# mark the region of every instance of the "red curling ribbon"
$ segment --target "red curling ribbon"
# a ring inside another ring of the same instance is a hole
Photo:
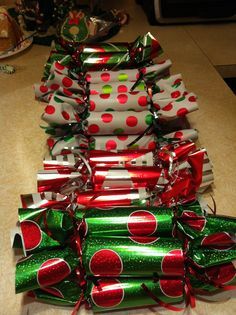
[[[195,298],[193,289],[190,282],[189,278],[186,277],[185,280],[185,284],[184,289],[185,287],[186,301],[186,305],[188,308],[189,304],[191,308],[195,308],[196,304],[196,300]]]
[[[182,311],[185,309],[183,308],[178,308],[172,305],[166,303],[157,298],[149,289],[144,283],[141,286],[142,288],[148,296],[154,300],[158,305],[169,310],[177,312]]]
[[[76,303],[74,308],[71,314],[72,315],[77,315],[82,303],[83,303],[84,295],[84,293],[82,293],[79,299]]]

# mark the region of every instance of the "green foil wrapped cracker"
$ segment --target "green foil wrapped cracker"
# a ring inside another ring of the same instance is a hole
[[[23,249],[27,254],[37,252],[46,249],[52,249],[57,248],[67,243],[74,230],[73,221],[72,217],[69,214],[69,212],[62,210],[58,210],[43,208],[35,208],[37,209],[25,208],[27,209],[19,208],[19,220],[20,224]]]
[[[63,280],[70,275],[73,270],[78,266],[78,256],[73,250],[69,248],[57,250],[47,250],[39,252],[24,258],[19,261],[16,266],[16,293],[22,292],[48,286],[53,285]]]
[[[162,279],[155,281],[149,278],[102,278],[98,279],[87,279],[87,287],[84,292],[83,302],[86,302],[87,306],[93,310],[93,312],[102,312],[110,310],[117,310],[151,306],[156,306],[159,304],[143,289],[142,285],[144,284],[152,294],[160,300],[159,306],[160,305],[165,302],[165,308],[174,304],[176,308],[181,308],[181,304],[184,300],[184,281],[181,279]],[[59,284],[45,289],[37,289],[30,293],[30,296],[35,297],[37,300],[51,304],[73,306],[81,297],[83,291],[77,287],[75,282],[66,280]]]
[[[132,236],[134,237],[87,237],[83,245],[82,254],[83,265],[87,275],[92,275],[101,277],[105,276],[112,277],[121,276],[144,277],[152,276],[156,274],[159,276],[183,276],[185,272],[184,262],[183,245],[181,241],[171,238]]]

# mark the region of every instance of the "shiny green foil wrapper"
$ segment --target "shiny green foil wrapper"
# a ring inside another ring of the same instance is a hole
[[[46,287],[58,283],[63,280],[71,274],[71,271],[75,269],[78,265],[78,255],[69,248],[58,250],[47,250],[39,252],[24,258],[19,261],[16,266],[15,284],[16,288],[16,293],[18,293],[43,287]]]
[[[155,282],[151,279],[143,278],[134,279],[130,278],[103,278],[96,281],[96,285],[91,282],[88,283],[88,287],[85,295],[94,312],[103,312],[107,310],[118,310],[132,308],[153,306],[158,304],[143,290],[142,283],[150,290],[150,292],[154,295],[162,302],[170,305],[182,302],[184,298],[184,285],[182,279],[163,279]]]
[[[159,276],[183,276],[185,272],[184,263],[184,257],[182,249],[182,242],[172,238],[146,237],[139,236],[125,237],[94,237],[88,236],[83,245],[82,256],[84,269],[87,275],[112,277],[121,276],[146,277],[151,277],[155,274]]]
[[[28,293],[29,296],[33,297],[40,301],[50,304],[66,306],[72,306],[76,304],[80,297],[82,292],[82,290],[79,286],[77,282],[75,276],[74,278],[70,278],[66,279],[57,284],[53,285],[52,287],[48,287],[41,289],[37,289]]]
[[[179,215],[177,221],[177,226],[179,231],[183,232],[186,236],[195,241],[195,245],[204,246],[214,246],[221,247],[229,244],[233,245],[235,243],[236,223],[236,218],[216,215],[206,214],[196,205],[195,209],[183,210],[179,211]]]
[[[103,278],[99,279],[88,279],[87,283],[87,287],[84,294],[84,299],[92,310],[94,312],[102,312],[110,310],[118,310],[159,305],[154,301],[142,287],[143,283],[147,287],[150,292],[162,302],[168,305],[178,304],[184,301],[184,283],[182,279],[162,279],[155,281],[149,278]],[[73,306],[80,298],[82,292],[75,282],[66,280],[61,283],[52,287],[45,288],[44,290],[40,289],[32,291],[29,296],[35,297],[37,300],[51,304]]]
[[[37,252],[46,249],[48,250],[59,247],[64,244],[68,242],[69,238],[74,232],[73,221],[71,217],[68,212],[61,210],[57,210],[45,208],[37,209],[25,208],[27,209],[20,208],[18,212],[24,251],[28,254]]]
[[[190,268],[187,273],[187,277],[190,279],[191,285],[194,290],[196,294],[212,293],[214,294],[222,291],[222,288],[226,286],[236,286],[236,269],[233,263],[231,262],[229,263],[220,265],[206,268],[202,271],[196,270],[194,268]]]
[[[117,207],[115,208],[93,208],[85,211],[78,209],[75,214],[76,218],[84,221],[85,235],[102,236],[147,236],[154,235],[171,236],[173,227],[173,213],[172,209],[164,207],[131,207]]]

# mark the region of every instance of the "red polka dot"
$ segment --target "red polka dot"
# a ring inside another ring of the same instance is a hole
[[[198,216],[195,212],[191,211],[184,211],[181,216],[181,218],[184,218],[184,224],[187,225],[193,229],[199,231],[203,231],[206,223],[206,219],[201,216]]]
[[[196,102],[196,97],[195,96],[191,96],[187,99],[191,102]]]
[[[95,90],[90,90],[90,94],[92,95],[96,95],[100,93],[99,92]]]
[[[91,75],[89,74],[87,74],[85,79],[86,79],[87,82],[91,82]]]
[[[183,94],[183,96],[185,96],[189,94],[189,92],[185,91]]]
[[[100,98],[104,99],[108,99],[110,96],[110,94],[100,94],[100,96],[99,94]]]
[[[41,88],[39,88],[42,93],[47,93],[48,91],[48,87],[43,85],[41,86],[39,87]]]
[[[160,237],[146,236],[132,236],[130,237],[129,238],[129,239],[138,244],[151,244],[156,242],[159,238]]]
[[[181,117],[186,115],[187,113],[188,115],[188,110],[186,108],[182,108],[177,111],[177,116]]]
[[[98,280],[98,286],[93,285],[95,286],[92,287],[91,296],[93,303],[99,307],[104,308],[113,308],[119,305],[122,301],[124,297],[124,291],[122,287],[122,284],[116,279],[107,279],[103,278],[105,279]]]
[[[216,266],[209,268],[206,271],[206,276],[210,279],[208,280],[212,281],[218,285],[224,285],[229,283],[234,280],[234,279],[236,275],[236,270],[233,264],[234,263],[228,263],[228,264]]]
[[[53,115],[55,111],[55,107],[51,105],[47,105],[45,109],[45,113],[51,115],[52,113]]]
[[[101,117],[101,118],[104,123],[110,123],[113,119],[113,115],[112,114],[104,113],[106,114],[102,114]]]
[[[161,108],[159,104],[155,103],[153,103],[153,106],[158,110]]]
[[[89,107],[90,111],[94,111],[96,107],[96,105],[94,101],[90,100],[90,109]]]
[[[117,92],[120,93],[124,93],[128,92],[128,90],[127,86],[123,85],[119,85],[117,89]]]
[[[65,68],[66,67],[61,64],[62,63],[57,62],[56,61],[55,66],[58,70],[64,70]]]
[[[173,98],[177,98],[181,95],[180,91],[175,91],[171,93],[171,97]]]
[[[235,243],[231,236],[228,233],[224,232],[219,232],[207,236],[203,238],[201,245],[204,246],[214,249],[222,250],[226,250],[230,248],[235,245]]]
[[[68,112],[64,111],[62,111],[62,115],[65,120],[69,120],[70,118],[70,116]]]
[[[177,138],[182,139],[183,135],[183,132],[179,131],[177,131],[176,133],[175,131],[174,138]]]
[[[140,74],[138,72],[136,75],[136,79],[138,80],[140,76]]]
[[[51,294],[60,298],[64,298],[64,296],[61,291],[57,288],[53,287],[46,287],[48,288],[44,288],[43,290]]]
[[[57,90],[61,87],[57,84],[51,84],[50,87],[52,90]]]
[[[180,79],[176,79],[174,82],[174,85],[179,84],[182,82],[182,79],[178,78]]]
[[[151,141],[148,145],[148,149],[152,150],[156,149],[156,142],[155,141]]]
[[[157,221],[155,217],[151,212],[144,210],[138,210],[133,212],[129,215],[127,224],[127,228],[130,234],[136,236],[148,236],[153,234],[156,230],[158,225]]]
[[[67,96],[71,96],[74,94],[72,92],[67,89],[63,88],[63,93]]]
[[[126,123],[129,127],[135,127],[138,123],[138,119],[134,116],[129,116],[128,118],[127,116]]]
[[[90,125],[88,128],[88,132],[93,134],[94,133],[98,133],[100,129],[98,125],[94,124]]]
[[[52,148],[54,145],[55,141],[53,139],[49,138],[48,140],[47,138],[47,145],[50,147],[48,148]]]
[[[108,73],[102,73],[101,76],[102,81],[107,82],[110,80],[110,74]]]
[[[138,98],[138,104],[141,106],[147,106],[147,97],[146,96],[142,96]]]
[[[185,272],[184,267],[184,259],[182,250],[178,249],[174,250],[169,251],[163,258],[162,261],[162,272],[167,275],[183,276]]]
[[[183,282],[182,280],[165,279],[161,279],[159,283],[160,284],[160,288],[164,295],[165,295],[172,298],[177,298],[183,296],[184,287]]]
[[[96,276],[117,276],[121,274],[123,270],[123,263],[120,256],[115,251],[108,249],[101,249],[94,253],[94,254],[90,260],[89,267],[91,273]]]
[[[77,102],[76,103],[81,105],[84,104],[84,101],[79,98],[78,98],[73,99]]]
[[[20,224],[23,237],[24,241],[24,244],[26,251],[29,251],[34,249],[38,247],[40,244],[42,240],[42,235],[41,230],[38,224],[30,220],[26,220],[20,223]]]
[[[125,104],[127,102],[128,98],[129,97],[125,94],[119,94],[117,97],[118,102],[121,104]]]
[[[162,108],[162,110],[167,111],[168,111],[172,110],[173,106],[170,102],[169,104],[168,104]]]
[[[128,139],[128,136],[126,135],[118,135],[117,138],[122,141],[124,141]]]
[[[37,273],[37,279],[38,283],[41,287],[48,286],[52,285],[61,281],[70,275],[71,271],[70,267],[66,261],[65,261],[61,258],[51,258],[53,259],[49,259],[42,264],[39,269]]]
[[[78,114],[74,114],[75,118],[77,122],[80,122],[81,120]]]
[[[71,79],[67,77],[66,77],[62,79],[62,84],[66,87],[68,88],[72,86],[73,84],[73,83],[72,79]]]
[[[107,150],[115,150],[117,147],[117,143],[113,140],[109,140],[105,143],[107,144],[105,145]]]

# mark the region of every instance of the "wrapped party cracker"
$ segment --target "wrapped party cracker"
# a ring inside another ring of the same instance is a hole
[[[140,68],[141,69],[125,69],[114,71],[95,71],[87,72],[85,77],[86,81],[90,83],[91,84],[97,84],[103,82],[107,84],[111,82],[125,82],[129,81],[134,82],[144,76],[149,79],[150,77],[154,76],[158,78],[162,78],[161,77],[169,74],[169,69],[172,63],[169,59],[162,62],[157,62],[156,64]]]
[[[182,303],[184,300],[184,281],[181,279],[162,279],[154,282],[152,279],[144,278],[134,279],[136,278],[100,278],[95,281],[88,279],[87,284],[87,289],[85,290],[80,289],[73,280],[66,280],[54,286],[53,288],[39,289],[32,291],[29,295],[34,297],[39,301],[57,305],[66,305],[71,306],[76,304],[80,299],[83,291],[83,298],[80,303],[85,303],[86,307],[94,312],[99,312],[128,309],[140,307],[160,306],[175,311],[182,310]],[[144,285],[148,290],[148,294],[144,289]],[[155,300],[151,297],[155,296]],[[152,296],[149,293],[151,291]]]
[[[150,61],[162,53],[162,50],[158,41],[150,32],[142,36],[140,36],[132,43],[109,43],[87,44],[79,46],[76,50],[72,57],[76,65],[80,66],[83,71],[93,70],[112,69],[112,70],[122,68],[133,67],[138,65],[142,65]]]
[[[155,166],[119,166],[115,167],[110,166],[101,166],[91,167],[84,159],[85,165],[85,169],[80,171],[71,169],[51,169],[38,172],[38,188],[39,192],[48,191],[53,191],[63,193],[67,190],[71,192],[86,186],[90,187],[97,191],[110,189],[135,188],[144,188],[152,191],[156,190],[158,194],[163,198],[177,198],[179,195],[187,197],[188,193],[193,194],[198,190],[201,184],[205,181],[204,176],[211,175],[213,181],[212,169],[205,149],[194,151],[195,145],[193,148],[193,152],[191,152],[191,145],[189,149],[187,143],[185,149],[190,151],[181,152],[180,146],[175,147],[180,161],[173,159],[171,153],[165,153],[161,149],[159,153],[160,159],[160,164]]]
[[[83,274],[87,276],[106,277],[123,277],[130,276],[135,278],[146,277],[152,278],[156,276],[175,277],[181,277],[186,275],[186,268],[198,266],[203,273],[206,268],[232,263],[235,259],[236,255],[235,249],[230,249],[223,251],[212,249],[198,248],[194,248],[194,242],[190,243],[187,249],[183,246],[183,242],[173,238],[165,238],[152,236],[146,237],[139,236],[125,237],[95,237],[87,236],[81,246],[81,240],[77,237],[74,244],[71,239],[71,245],[62,247],[57,249],[51,249],[39,251],[18,262],[16,268],[16,292],[20,292],[49,286],[64,280],[69,276],[74,274],[75,269],[80,276],[80,281],[83,282]]]

